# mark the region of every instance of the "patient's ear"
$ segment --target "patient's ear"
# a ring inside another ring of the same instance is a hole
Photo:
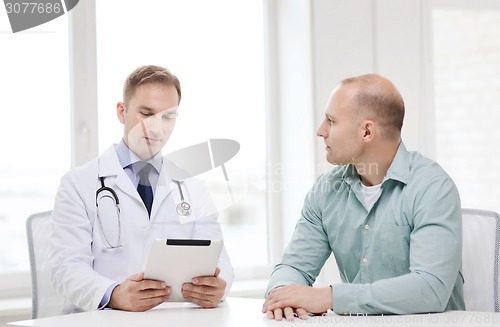
[[[365,142],[369,142],[370,141],[374,138],[375,134],[375,124],[371,120],[367,120],[362,123],[363,134],[363,139]]]

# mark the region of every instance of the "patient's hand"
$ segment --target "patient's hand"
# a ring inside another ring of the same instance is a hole
[[[292,320],[296,315],[306,320],[308,317],[308,312],[315,313],[323,313],[332,307],[332,292],[330,287],[322,288],[316,288],[304,285],[288,285],[277,287],[271,291],[263,305],[262,312],[267,314],[268,318],[271,319],[281,320],[284,315],[287,320]]]

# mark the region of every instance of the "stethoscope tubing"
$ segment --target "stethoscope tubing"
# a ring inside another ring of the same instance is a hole
[[[105,186],[104,181],[105,177],[99,177],[101,183],[101,187],[96,190],[96,203],[97,219],[104,237],[105,241],[108,245],[108,249],[114,249],[122,247],[121,240],[121,213],[119,197],[112,187]],[[115,245],[111,244],[108,239],[104,230],[99,212],[99,194],[106,191],[112,195],[103,195],[100,197],[108,197],[113,199],[117,210],[118,232],[118,239]],[[177,180],[171,180],[177,185],[180,195],[181,201],[176,207],[176,211],[179,215],[184,216],[190,215],[191,205],[185,200],[184,195],[182,189],[181,182]]]
[[[115,191],[110,187],[105,186],[104,181],[104,177],[100,177],[101,186],[96,192],[96,203],[97,219],[104,237],[109,249],[114,249],[122,247],[121,240],[121,224],[120,203],[119,198]],[[105,191],[109,192],[112,196],[106,195],[101,196],[106,197],[113,198],[117,212],[118,234],[118,238],[116,244],[114,245],[109,241],[104,230],[101,219],[100,214],[98,202],[99,197],[99,193],[103,192]]]

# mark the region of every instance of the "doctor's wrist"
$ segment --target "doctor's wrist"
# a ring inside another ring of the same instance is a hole
[[[103,296],[99,304],[98,309],[99,310],[105,309],[106,308],[110,308],[109,305],[109,303],[111,299],[111,295],[113,291],[119,284],[117,283],[110,285]]]

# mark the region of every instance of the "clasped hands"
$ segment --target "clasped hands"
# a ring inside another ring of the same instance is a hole
[[[158,305],[167,300],[171,293],[171,288],[161,281],[144,279],[144,273],[142,272],[131,276],[113,290],[108,306],[111,308],[129,311],[146,311]],[[212,308],[217,306],[223,298],[226,286],[226,282],[221,278],[219,278],[220,269],[218,266],[213,276],[193,278],[192,283],[185,283],[182,288],[182,293],[185,299],[199,305],[204,308]]]
[[[266,314],[269,319],[282,320],[284,316],[287,321],[291,321],[297,316],[302,319],[308,319],[309,314],[318,314],[326,312],[330,308],[332,308],[332,292],[330,287],[320,288],[316,288],[304,285],[287,285],[274,288],[269,294],[263,305],[262,312]]]

